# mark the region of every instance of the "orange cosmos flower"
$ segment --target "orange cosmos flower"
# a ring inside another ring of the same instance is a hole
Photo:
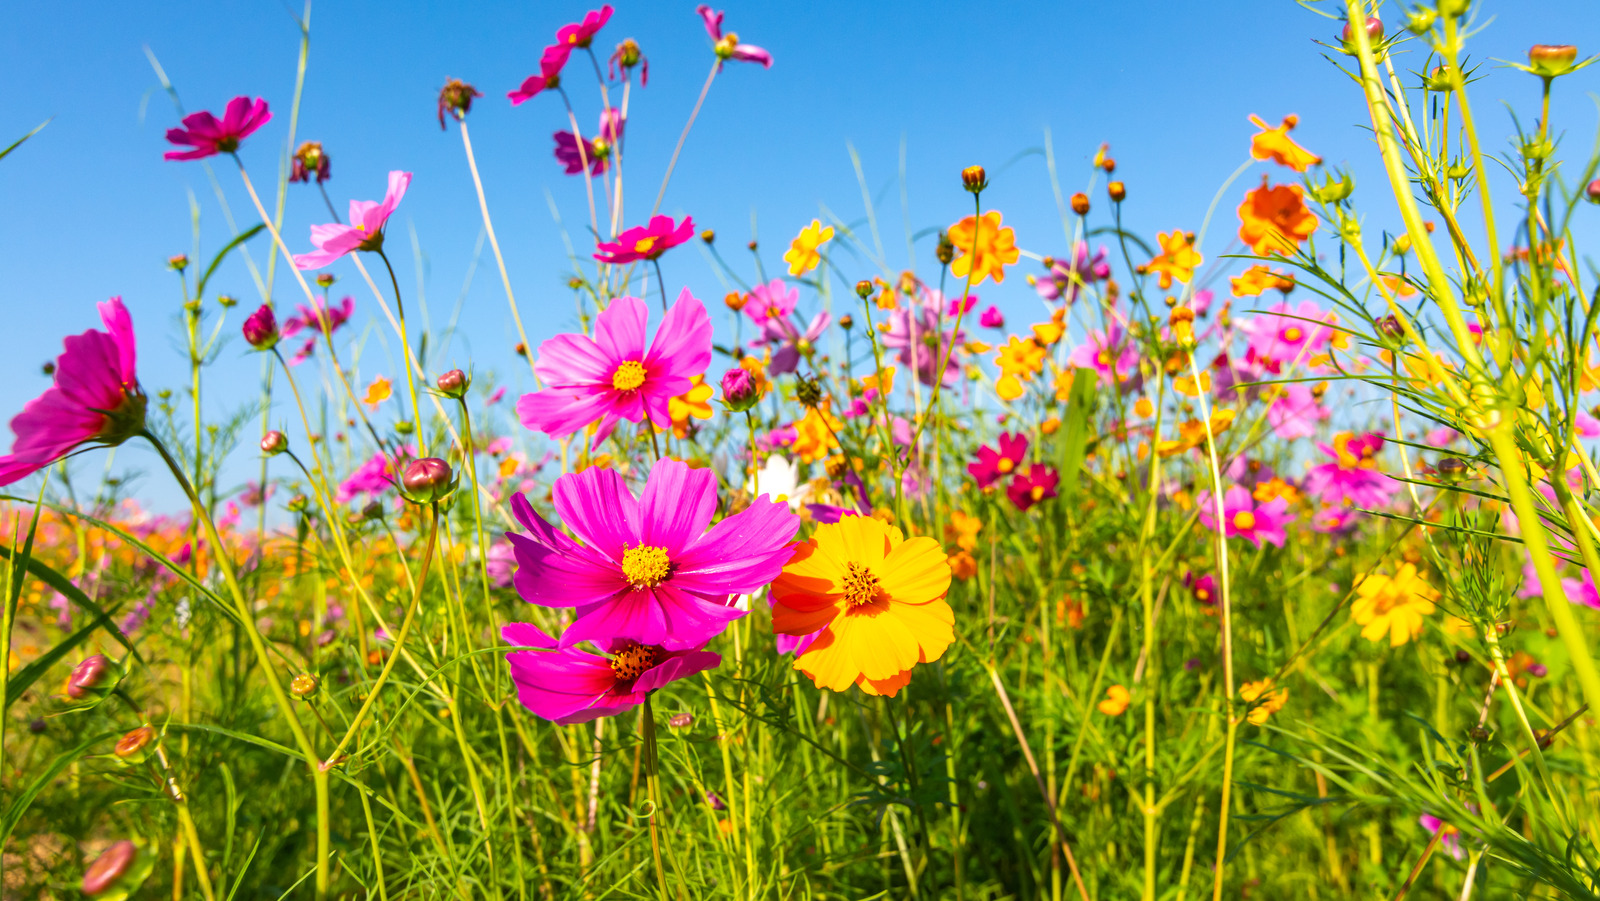
[[[1119,716],[1126,711],[1131,701],[1131,692],[1125,687],[1118,683],[1107,688],[1106,697],[1097,703],[1097,709],[1102,713],[1109,716]]]
[[[1195,269],[1203,263],[1203,257],[1193,246],[1194,234],[1175,229],[1172,233],[1158,233],[1158,242],[1163,251],[1138,270],[1141,274],[1156,272],[1159,276],[1159,285],[1162,290],[1169,289],[1174,280],[1186,284],[1192,279]]]
[[[1312,165],[1320,164],[1321,158],[1310,152],[1288,137],[1288,132],[1298,124],[1298,116],[1292,114],[1284,117],[1278,128],[1271,128],[1255,114],[1248,118],[1261,131],[1251,138],[1251,156],[1259,160],[1271,160],[1303,174]]]
[[[368,387],[362,402],[373,408],[382,402],[390,398],[392,394],[392,385],[391,381],[379,375]]]
[[[951,566],[937,541],[925,536],[905,540],[900,530],[871,517],[847,516],[838,522],[819,526],[811,539],[800,546],[771,587],[774,631],[786,635],[820,634],[793,664],[819,687],[842,692],[855,683],[866,693],[893,696],[908,683],[914,665],[937,660],[953,641],[953,611],[944,599],[951,582]]]
[[[1232,294],[1236,297],[1258,296],[1266,290],[1276,289],[1287,295],[1295,286],[1295,280],[1293,276],[1263,265],[1249,267],[1242,275],[1230,279]]]
[[[951,264],[951,275],[964,279],[972,271],[974,285],[980,284],[991,275],[996,283],[1004,282],[1003,265],[1015,264],[1020,254],[1014,243],[1014,230],[1001,226],[1002,216],[997,210],[983,213],[981,224],[976,216],[969,216],[948,228],[948,236],[956,250],[957,256]]]
[[[1319,220],[1305,205],[1302,186],[1296,185],[1281,185],[1269,187],[1264,175],[1261,187],[1248,192],[1238,211],[1241,221],[1239,236],[1258,255],[1276,254],[1285,256],[1297,249],[1318,228]]]

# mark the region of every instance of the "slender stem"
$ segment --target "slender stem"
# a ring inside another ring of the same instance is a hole
[[[674,149],[651,212],[652,217],[659,212],[667,187],[686,139],[697,117],[714,79],[721,69],[722,61],[720,58],[714,62],[690,115]]]
[[[418,367],[413,362],[400,291],[394,271],[386,254],[381,247],[376,251],[384,263],[390,277],[396,305],[399,335],[402,343],[408,387],[413,410],[414,430],[419,457],[427,455],[426,434],[422,420],[415,381],[415,371]]]
[[[669,897],[661,849],[660,822],[663,812],[659,782],[656,734],[650,693],[646,693],[642,709],[641,729],[642,733],[644,763],[646,771],[647,789],[651,807],[648,823],[659,897],[664,901]]]
[[[668,299],[661,268],[659,260],[659,256],[652,258],[652,262],[658,279],[658,286],[660,291],[662,307],[664,314],[668,309]]]
[[[481,179],[476,162],[466,122],[463,118],[459,123],[464,149],[478,199],[486,233],[495,257],[519,340],[528,351],[526,355],[537,387],[541,383],[533,361],[534,359],[509,279],[503,256],[491,220]]]

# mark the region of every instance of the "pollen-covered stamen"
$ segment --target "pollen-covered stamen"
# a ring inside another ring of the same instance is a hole
[[[649,254],[654,248],[658,240],[657,236],[651,235],[640,239],[635,243],[634,252],[641,254]]]
[[[997,461],[996,468],[1000,473],[1005,474],[1012,472],[1015,466],[1015,461],[1008,457],[1002,457]]]
[[[646,379],[646,371],[640,361],[628,360],[619,364],[613,374],[613,388],[620,391],[630,391],[635,390],[642,386]]]
[[[614,673],[619,681],[630,682],[636,679],[655,665],[658,657],[658,648],[652,646],[635,645],[616,650],[610,662]]]
[[[1291,326],[1283,330],[1282,334],[1283,340],[1292,343],[1300,341],[1303,336],[1303,332],[1299,327]]]
[[[855,562],[847,562],[845,574],[841,582],[845,600],[848,608],[855,608],[873,602],[877,598],[880,591],[879,579],[868,567]]]
[[[623,575],[634,588],[653,588],[671,576],[672,564],[665,548],[642,545],[624,548],[622,564]]]
[[[1242,510],[1235,513],[1233,517],[1233,524],[1235,528],[1245,532],[1254,529],[1256,525],[1256,518],[1253,511],[1246,510]]]

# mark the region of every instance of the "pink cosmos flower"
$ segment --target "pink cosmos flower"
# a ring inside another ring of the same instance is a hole
[[[987,489],[1019,467],[1025,459],[1029,444],[1027,437],[1021,434],[1001,433],[996,443],[998,449],[983,445],[976,451],[977,461],[969,464],[967,468],[980,489]]]
[[[1330,316],[1311,301],[1302,301],[1295,307],[1283,301],[1271,307],[1264,313],[1243,324],[1241,329],[1250,340],[1246,358],[1258,362],[1271,372],[1280,372],[1284,364],[1305,366],[1317,351],[1328,344],[1333,334],[1332,329],[1317,325],[1317,321],[1328,321]]]
[[[1210,573],[1197,577],[1191,572],[1185,575],[1184,584],[1191,592],[1197,602],[1208,606],[1216,604],[1219,598],[1217,590],[1215,577]]]
[[[319,301],[312,307],[298,305],[298,315],[290,317],[284,321],[282,331],[283,337],[291,337],[304,329],[310,329],[320,335],[323,330],[323,317],[327,319],[327,329],[330,333],[347,323],[353,312],[354,302],[352,297],[346,295],[338,305],[327,305]]]
[[[1311,523],[1314,531],[1325,534],[1336,535],[1345,535],[1353,531],[1360,514],[1356,511],[1347,508],[1337,507],[1323,507],[1312,516]]]
[[[952,317],[971,311],[978,301],[977,295],[969,295],[963,300],[958,298],[950,300],[945,314]]]
[[[669,399],[688,392],[693,376],[702,374],[712,361],[712,324],[702,303],[685,288],[667,314],[648,349],[644,343],[649,314],[647,305],[640,298],[618,297],[596,319],[595,338],[580,334],[563,334],[542,343],[536,369],[547,388],[522,396],[515,409],[525,427],[558,437],[574,433],[597,421],[601,423],[592,442],[597,447],[609,436],[620,420],[638,423],[646,419],[664,428],[670,425]]]
[[[768,323],[777,320],[786,318],[795,310],[799,296],[798,290],[789,286],[780,278],[776,278],[765,284],[757,285],[749,293],[744,311],[757,326],[765,331]]]
[[[760,47],[740,43],[737,33],[729,32],[724,35],[721,25],[724,13],[720,11],[713,12],[707,5],[699,5],[695,11],[702,17],[707,31],[714,43],[715,52],[721,62],[730,59],[757,62],[770,70],[773,60],[769,52]]]
[[[599,9],[589,11],[581,22],[565,25],[556,32],[557,44],[577,49],[589,48],[596,34],[610,20],[614,9],[607,3]]]
[[[1279,387],[1279,392],[1267,409],[1267,419],[1277,437],[1289,440],[1310,437],[1315,434],[1317,423],[1329,419],[1332,413],[1320,404],[1311,387],[1303,383],[1293,383]]]
[[[655,463],[637,500],[616,471],[594,468],[557,478],[551,491],[555,510],[576,541],[540,517],[520,494],[512,498],[513,513],[529,534],[509,534],[519,563],[514,582],[524,600],[547,607],[576,607],[576,617],[560,638],[564,648],[583,640],[635,642],[674,651],[698,648],[744,612],[732,604],[735,596],[757,591],[777,576],[792,554],[791,543],[800,521],[787,505],[762,494],[750,507],[708,528],[718,506],[715,473],[665,458]]]
[[[914,371],[919,382],[930,387],[939,379],[947,389],[955,385],[961,373],[959,344],[965,344],[965,332],[942,331],[945,300],[938,290],[925,290],[920,298],[891,314],[889,331],[880,340],[885,348],[898,350],[898,361]],[[936,373],[942,360],[944,367],[941,374]]]
[[[591,175],[600,175],[608,170],[612,147],[620,140],[624,123],[620,110],[612,108],[602,111],[597,130],[597,137],[582,139],[582,148],[580,153],[579,139],[571,132],[559,131],[554,134],[556,145],[554,153],[556,158],[563,166],[565,174],[574,175],[584,172],[584,161],[587,160]]]
[[[602,262],[617,264],[656,259],[669,249],[690,240],[694,234],[693,217],[687,217],[680,223],[675,225],[671,217],[662,215],[653,216],[648,225],[628,229],[619,234],[615,242],[598,242],[594,258]]]
[[[1133,342],[1126,334],[1119,323],[1112,320],[1104,331],[1089,329],[1083,343],[1074,348],[1068,359],[1069,364],[1074,367],[1092,369],[1099,374],[1101,384],[1107,386],[1126,381],[1137,372],[1139,354]]]
[[[53,385],[27,404],[10,423],[15,436],[11,454],[0,458],[0,485],[8,485],[50,465],[86,444],[119,445],[141,431],[145,424],[146,398],[140,387],[136,371],[136,344],[131,319],[119,296],[97,305],[105,332],[94,329],[63,339],[63,352],[56,360]]]
[[[1005,319],[1003,314],[996,305],[991,305],[981,313],[979,322],[981,326],[986,328],[1003,329],[1005,324]]]
[[[1226,536],[1231,537],[1243,537],[1259,548],[1263,542],[1282,547],[1286,539],[1285,524],[1293,517],[1287,513],[1287,502],[1282,496],[1263,504],[1258,504],[1246,488],[1235,485],[1224,494],[1223,505],[1226,521]],[[1216,510],[1212,494],[1208,490],[1199,492],[1195,499],[1202,524],[1216,531]]]
[[[777,375],[796,371],[804,347],[808,347],[819,338],[831,321],[831,315],[826,311],[821,311],[814,316],[802,334],[788,317],[763,322],[763,334],[751,343],[755,345],[778,344],[778,348],[773,354],[768,370],[770,374]]]
[[[522,705],[539,717],[564,725],[587,722],[603,716],[613,716],[642,704],[647,694],[673,681],[719,666],[722,658],[716,653],[696,649],[671,651],[626,640],[609,640],[606,657],[571,647],[559,648],[551,638],[531,623],[512,623],[502,627],[501,634],[506,643],[547,649],[540,651],[513,651],[506,654]]]
[[[546,90],[557,88],[560,83],[560,74],[570,56],[571,47],[562,42],[545,48],[541,56],[539,73],[528,76],[517,89],[507,93],[513,106],[517,106]]]
[[[1383,447],[1384,437],[1377,432],[1359,436],[1346,432],[1335,436],[1333,444],[1320,443],[1316,445],[1333,461],[1312,467],[1305,478],[1303,489],[1306,494],[1330,506],[1352,506],[1371,509],[1384,507],[1399,487],[1394,481],[1377,470],[1376,455]]]
[[[220,121],[207,110],[188,115],[182,120],[183,128],[174,128],[167,131],[166,138],[171,144],[192,147],[188,150],[172,150],[165,153],[165,160],[193,160],[236,151],[242,141],[272,118],[265,100],[239,96],[230,100]]]
[[[1019,472],[1012,479],[1007,488],[1007,496],[1020,511],[1025,511],[1041,501],[1056,497],[1059,480],[1059,473],[1052,467],[1041,464],[1034,464],[1025,472]]]
[[[1459,831],[1445,823],[1440,819],[1429,814],[1424,814],[1419,817],[1419,822],[1430,834],[1437,835],[1444,829],[1444,833],[1439,844],[1440,849],[1456,860],[1462,860],[1467,852],[1461,847]]]
[[[304,270],[324,268],[352,251],[379,251],[382,247],[386,222],[405,194],[412,176],[410,172],[396,170],[389,172],[386,196],[381,202],[350,200],[348,216],[349,225],[334,223],[311,226],[311,241],[319,250],[310,253],[297,255],[293,259],[298,268]]]
[[[1061,299],[1068,304],[1074,303],[1084,287],[1109,279],[1110,273],[1107,250],[1104,246],[1098,248],[1091,260],[1086,243],[1079,242],[1074,245],[1070,260],[1051,259],[1048,274],[1035,282],[1035,289],[1042,298],[1050,301]]]
[[[393,458],[380,450],[360,466],[338,486],[335,498],[336,504],[345,504],[363,494],[371,497],[382,494],[395,486],[397,480],[395,474],[403,467],[404,461],[415,455],[415,447],[402,446]]]

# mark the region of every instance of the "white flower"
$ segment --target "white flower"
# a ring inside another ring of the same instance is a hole
[[[779,454],[769,456],[752,482],[746,486],[752,494],[758,496],[765,494],[775,501],[787,501],[792,510],[798,510],[811,494],[811,484],[799,482],[797,465],[789,459]]]

